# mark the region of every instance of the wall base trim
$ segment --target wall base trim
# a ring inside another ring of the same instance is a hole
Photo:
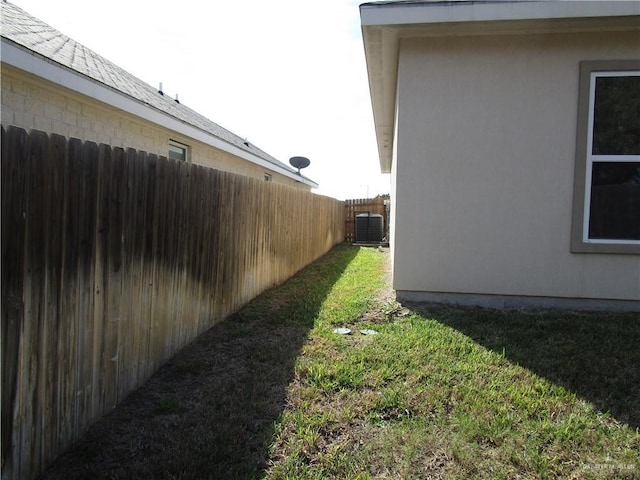
[[[640,300],[627,300],[580,298],[547,297],[527,296],[480,294],[436,292],[410,291],[396,290],[396,297],[399,302],[436,303],[465,306],[475,306],[499,309],[554,309],[591,311],[607,311],[640,312]]]

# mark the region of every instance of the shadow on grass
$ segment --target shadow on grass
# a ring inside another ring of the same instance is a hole
[[[545,311],[541,312],[503,311],[475,308],[451,308],[439,306],[411,305],[418,311],[461,332],[487,348],[547,379],[566,388],[592,403],[600,411],[610,413],[614,418],[635,428],[640,428],[640,318],[639,314],[589,313]]]
[[[237,313],[204,333],[169,361],[143,386],[97,424],[46,472],[45,479],[127,479],[131,478],[178,479],[247,479],[260,477],[268,466],[270,445],[274,431],[274,425],[286,406],[286,390],[294,375],[296,360],[326,297],[347,266],[358,253],[358,249],[339,245],[321,259],[303,270],[284,284],[266,292]]]

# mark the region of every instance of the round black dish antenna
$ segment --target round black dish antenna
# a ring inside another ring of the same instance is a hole
[[[300,174],[300,170],[305,168],[309,166],[310,165],[310,161],[308,158],[300,156],[295,156],[290,158],[289,162],[293,167],[297,168],[298,172],[296,173]]]

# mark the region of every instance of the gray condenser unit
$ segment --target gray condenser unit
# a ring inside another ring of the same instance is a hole
[[[362,213],[356,215],[355,220],[355,243],[381,243],[384,235],[384,220],[382,215],[378,214]]]

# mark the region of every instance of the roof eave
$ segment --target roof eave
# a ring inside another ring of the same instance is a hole
[[[174,117],[152,106],[98,81],[43,56],[9,39],[1,37],[2,63],[9,65],[86,96],[167,128],[171,130],[241,158],[268,170],[278,173],[312,188],[319,188],[317,183],[294,172],[267,161],[252,153],[242,149],[197,127]]]
[[[580,1],[562,2],[543,0],[539,1],[483,2],[422,2],[368,3],[360,6],[362,31],[381,171],[388,174],[392,168],[398,62],[398,45],[401,38],[473,35],[494,35],[554,32],[603,31],[629,29],[640,29],[640,3],[624,1]]]

